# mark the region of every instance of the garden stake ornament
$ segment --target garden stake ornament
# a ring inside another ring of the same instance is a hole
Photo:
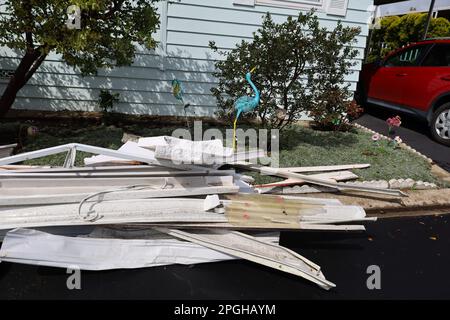
[[[184,106],[184,113],[186,124],[188,128],[189,132],[190,130],[190,125],[188,119],[186,109],[190,106],[190,102],[185,104],[183,99],[184,89],[181,83],[178,79],[174,79],[172,82],[172,92],[174,97],[182,102]]]
[[[257,69],[254,67],[246,74],[245,79],[249,83],[255,94],[255,97],[247,96],[243,96],[237,99],[234,104],[234,107],[237,113],[234,123],[233,134],[233,150],[236,150],[236,132],[237,122],[240,115],[244,112],[248,112],[252,111],[259,105],[260,97],[260,93],[254,84],[251,79],[251,74]]]

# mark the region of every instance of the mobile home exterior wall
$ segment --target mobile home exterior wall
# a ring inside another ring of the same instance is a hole
[[[219,48],[229,50],[242,40],[251,40],[253,32],[258,29],[266,12],[270,12],[276,22],[283,22],[289,15],[297,16],[300,10],[307,11],[315,7],[321,24],[328,28],[333,28],[339,19],[347,26],[360,27],[362,31],[356,46],[360,55],[355,59],[358,63],[347,80],[355,90],[364,53],[368,31],[368,21],[371,14],[370,10],[373,0],[179,0],[158,2],[158,9],[161,15],[161,27],[155,36],[158,41],[158,47],[154,50],[148,50],[139,47],[132,66],[99,71],[98,75],[83,77],[73,68],[64,63],[58,55],[50,54],[29,82],[19,93],[13,108],[18,109],[58,111],[62,110],[79,111],[98,111],[97,102],[100,89],[106,89],[120,93],[120,102],[116,104],[115,111],[129,114],[164,115],[183,115],[183,106],[171,95],[171,81],[176,78],[183,82],[185,89],[185,100],[191,103],[188,115],[203,116],[213,116],[216,109],[216,102],[209,89],[218,82],[212,75],[215,60],[220,58],[208,48],[209,41],[215,41]],[[14,70],[20,60],[20,55],[7,48],[0,48],[0,92],[6,87],[8,71]]]

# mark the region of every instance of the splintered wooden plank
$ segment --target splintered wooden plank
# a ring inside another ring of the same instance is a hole
[[[301,222],[315,222],[319,221],[325,223],[360,221],[365,220],[365,213],[363,209],[355,206],[327,205],[310,202],[303,200],[291,199],[277,196],[247,195],[228,195],[227,198],[231,200],[224,203],[225,209],[225,214],[230,224],[238,226],[266,227],[276,225],[282,225],[287,228],[292,227],[299,227]]]
[[[276,176],[284,178],[291,178],[296,179],[303,180],[308,183],[314,184],[327,187],[332,188],[343,191],[361,191],[371,193],[384,194],[394,196],[408,196],[400,190],[390,189],[386,189],[376,188],[358,185],[353,185],[349,183],[345,184],[341,183],[337,183],[331,182],[325,179],[314,178],[307,175],[295,173],[291,172],[281,171],[277,168],[273,168],[271,167],[254,165],[247,162],[237,162],[233,164],[233,165],[245,168],[246,169],[258,172],[262,174],[267,175]]]
[[[332,183],[338,181],[345,181],[359,178],[357,175],[349,171],[341,171],[337,172],[324,173],[320,174],[308,175],[308,177],[317,178],[327,180]],[[285,187],[295,185],[299,185],[307,182],[301,179],[289,178],[288,179],[278,182],[254,186],[258,188],[279,187]]]
[[[196,230],[183,231],[175,229],[159,228],[155,230],[166,233],[176,238],[188,241],[226,254],[244,259],[275,269],[301,277],[314,283],[324,289],[328,290],[336,286],[325,278],[321,271],[319,266],[293,251],[278,245],[263,242],[251,236],[239,232],[223,230],[194,231]]]
[[[342,165],[320,166],[298,167],[283,167],[278,169],[280,170],[290,172],[298,173],[317,172],[339,171],[344,170],[358,169],[362,169],[369,168],[371,164],[351,164],[347,165]]]

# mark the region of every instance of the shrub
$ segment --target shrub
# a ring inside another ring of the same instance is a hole
[[[112,93],[108,90],[101,90],[99,96],[98,105],[101,111],[105,114],[111,111],[112,111],[114,104],[115,103],[119,101],[120,94],[118,93]]]
[[[243,41],[228,53],[218,51],[214,43],[210,44],[211,48],[226,57],[224,61],[217,62],[215,75],[219,80],[219,85],[211,90],[217,100],[219,108],[218,116],[230,119],[234,117],[233,102],[239,97],[250,93],[248,84],[245,82],[244,75],[254,66],[258,67],[252,79],[261,92],[261,99],[260,104],[253,114],[244,114],[243,117],[251,118],[257,115],[261,121],[263,126],[280,129],[292,122],[299,119],[303,110],[312,103],[312,96],[308,91],[308,74],[307,65],[312,63],[314,55],[314,34],[319,28],[318,19],[311,13],[301,14],[296,18],[289,17],[286,22],[277,25],[268,13],[264,18],[262,26],[253,36],[253,42]],[[281,113],[285,113],[287,117],[276,117]],[[307,33],[303,30],[312,30]],[[284,108],[284,112],[279,111]]]
[[[339,22],[337,26],[333,31],[329,32],[323,29],[316,34],[316,40],[319,45],[314,60],[314,76],[316,81],[311,82],[314,101],[310,111],[310,115],[313,119],[318,127],[327,130],[347,130],[349,119],[348,109],[354,108],[352,100],[353,91],[350,88],[350,84],[345,81],[346,76],[353,72],[352,69],[356,64],[354,58],[358,55],[358,51],[352,47],[356,42],[356,37],[360,32],[359,28],[346,28]]]
[[[108,90],[101,90],[99,96],[98,105],[103,114],[102,123],[105,125],[114,122],[114,118],[110,113],[113,109],[115,103],[119,101],[120,94],[118,93],[112,93]]]
[[[321,27],[313,11],[306,14],[300,13],[298,17],[289,17],[284,23],[278,24],[273,21],[269,13],[264,17],[262,25],[254,34],[251,42],[243,41],[229,52],[220,51],[213,41],[210,45],[211,49],[223,56],[224,60],[217,62],[215,75],[219,80],[219,84],[210,90],[216,98],[219,109],[217,116],[231,122],[235,115],[233,104],[238,97],[251,94],[250,88],[243,77],[255,65],[258,70],[252,75],[252,80],[261,92],[260,106],[253,112],[241,116],[248,119],[258,119],[264,127],[282,129],[301,118],[306,113],[310,113],[318,120],[320,112],[332,112],[332,115],[324,114],[326,119],[335,117],[336,112],[331,105],[336,103],[339,112],[346,107],[345,100],[349,98],[348,88],[344,84],[344,77],[353,63],[345,61],[353,58],[357,52],[349,48],[360,29],[343,27],[339,21],[336,29],[331,32]],[[327,93],[321,91],[330,88],[334,91]]]

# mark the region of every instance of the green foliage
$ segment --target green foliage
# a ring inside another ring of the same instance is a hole
[[[70,65],[79,67],[84,74],[95,74],[98,68],[128,65],[132,63],[135,50],[134,43],[138,43],[149,48],[155,47],[155,42],[152,36],[159,24],[159,17],[153,4],[156,0],[121,0],[117,1],[95,0],[30,0],[26,1],[16,0],[5,0],[3,9],[10,14],[0,16],[0,45],[24,51],[29,50],[33,47],[46,54],[52,51],[62,55],[65,61]],[[81,10],[81,29],[69,29],[66,24],[68,17],[67,12],[69,5],[77,5]],[[28,37],[32,37],[31,41]]]
[[[99,96],[98,105],[102,112],[106,114],[107,113],[111,111],[112,111],[114,104],[115,103],[119,101],[120,94],[118,93],[112,93],[108,90],[101,90]]]
[[[427,13],[412,13],[401,17],[395,16],[386,17],[380,20],[380,29],[374,29],[370,46],[370,53],[368,57],[368,61],[371,62],[384,57],[390,52],[405,45],[422,40],[424,34],[427,17]],[[442,17],[431,19],[429,31],[426,38],[449,37],[450,35],[450,22],[446,19]]]
[[[323,29],[319,30],[315,35],[317,45],[313,71],[315,81],[311,81],[311,85],[310,89],[313,95],[314,102],[308,111],[318,127],[328,130],[348,130],[349,115],[348,111],[354,107],[354,102],[351,102],[353,93],[350,89],[350,84],[345,82],[345,77],[351,73],[353,68],[356,64],[354,58],[358,56],[358,51],[352,47],[356,42],[356,37],[360,32],[360,28],[348,28],[339,23],[337,27],[330,32]]]
[[[238,97],[251,94],[250,89],[243,76],[253,67],[258,67],[251,79],[261,91],[261,99],[259,107],[252,113],[243,115],[248,119],[258,117],[264,127],[283,129],[290,124],[300,119],[304,112],[314,111],[318,102],[323,103],[331,103],[330,98],[319,91],[334,87],[339,93],[342,99],[348,98],[347,89],[343,84],[344,77],[348,72],[352,62],[347,62],[358,53],[351,48],[359,29],[343,27],[339,21],[336,29],[332,31],[320,27],[318,17],[312,11],[306,14],[300,13],[298,17],[289,17],[284,23],[278,24],[273,21],[270,14],[265,15],[261,28],[253,34],[253,42],[243,41],[229,52],[220,51],[213,42],[209,44],[212,49],[226,58],[216,63],[216,71],[215,75],[219,80],[219,84],[211,90],[217,101],[219,108],[218,116],[230,121],[234,118],[233,103]]]

